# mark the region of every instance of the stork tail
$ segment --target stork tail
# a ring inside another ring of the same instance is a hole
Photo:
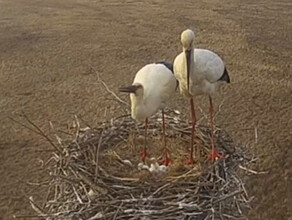
[[[224,69],[224,72],[220,79],[217,81],[225,81],[226,83],[230,83],[230,79],[226,66]]]

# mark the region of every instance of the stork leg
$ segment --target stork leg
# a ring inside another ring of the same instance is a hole
[[[190,101],[191,108],[192,122],[192,131],[191,135],[190,150],[190,158],[188,162],[189,165],[193,165],[194,164],[193,153],[194,150],[193,149],[195,133],[196,127],[195,129],[196,121],[196,117],[195,113],[194,104],[193,98],[191,98]]]
[[[214,139],[213,121],[213,117],[214,111],[213,107],[212,98],[213,97],[209,96],[210,108],[210,123],[211,139],[211,143],[212,147],[211,151],[210,158],[211,161],[215,161],[216,159],[217,158],[223,157],[222,156],[222,154],[218,153],[215,148]]]
[[[166,137],[165,132],[166,128],[165,121],[164,113],[164,109],[162,109],[162,126],[163,134],[162,138],[164,153],[164,158],[162,163],[167,166],[171,163],[171,161],[169,157],[168,156],[168,150],[166,146]]]
[[[145,163],[145,159],[147,155],[147,151],[146,153],[147,147],[146,148],[147,142],[147,134],[148,122],[148,118],[146,118],[145,121],[145,127],[144,140],[144,144],[143,151],[141,153],[142,162]]]

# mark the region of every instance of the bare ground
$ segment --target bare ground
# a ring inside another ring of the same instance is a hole
[[[14,1],[0,0],[0,6],[0,159],[0,219],[11,219],[13,214],[33,214],[23,195],[32,195],[41,197],[43,189],[36,185],[28,185],[27,182],[35,182],[44,180],[46,174],[40,171],[40,164],[37,158],[46,158],[51,147],[36,135],[12,122],[9,117],[16,118],[15,114],[23,111],[42,128],[49,132],[48,122],[52,121],[57,127],[65,129],[67,123],[73,120],[73,114],[80,115],[84,120],[93,125],[100,121],[121,113],[118,103],[98,84],[97,77],[91,66],[95,68],[112,90],[116,91],[119,86],[130,83],[135,73],[144,64],[163,59],[172,60],[180,52],[179,33],[189,26],[197,31],[197,47],[212,49],[219,53],[225,60],[230,73],[232,84],[224,89],[216,99],[217,106],[223,102],[222,108],[216,118],[216,125],[226,129],[237,140],[259,154],[259,170],[270,171],[267,175],[250,176],[248,184],[250,192],[255,198],[252,203],[254,209],[250,213],[250,219],[291,219],[291,195],[292,93],[291,56],[292,52],[292,3],[287,0],[276,1],[268,0],[253,1],[227,0],[193,1],[187,0],[183,2],[168,0],[126,1],[122,3],[114,0],[100,1],[79,0],[47,1],[18,0]],[[177,95],[170,106],[188,112],[187,102]],[[208,114],[207,98],[199,98],[195,103],[199,106]],[[258,132],[258,139],[255,143],[255,127]]]

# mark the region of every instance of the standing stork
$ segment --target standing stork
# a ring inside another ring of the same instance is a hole
[[[140,69],[137,73],[131,86],[121,87],[118,91],[123,92],[130,93],[131,107],[131,114],[132,118],[138,121],[145,121],[145,131],[144,148],[141,156],[144,163],[146,156],[146,141],[148,122],[148,118],[156,113],[160,108],[162,111],[163,144],[164,150],[164,156],[163,165],[169,165],[170,161],[166,145],[165,131],[165,127],[164,108],[166,103],[173,95],[177,87],[178,83],[173,73],[173,65],[170,63],[162,61],[150,64],[149,64]]]
[[[217,92],[220,86],[224,83],[230,83],[230,79],[224,63],[218,55],[210,50],[194,48],[195,35],[193,31],[189,29],[186,30],[181,33],[181,41],[183,48],[183,52],[176,57],[174,63],[174,74],[179,82],[180,92],[182,94],[190,99],[192,122],[192,133],[190,145],[190,157],[189,164],[194,164],[193,155],[193,150],[194,136],[196,121],[196,116],[195,114],[193,97],[204,94],[209,96],[210,108],[210,120],[211,140],[212,150],[211,148],[210,158],[213,162],[217,158],[223,156],[216,151],[214,142],[213,119],[213,111],[212,95]]]

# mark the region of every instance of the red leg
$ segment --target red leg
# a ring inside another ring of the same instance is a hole
[[[214,139],[213,121],[213,114],[214,112],[212,100],[211,96],[209,96],[210,106],[210,125],[211,139],[211,143],[212,147],[211,151],[210,158],[211,161],[215,161],[216,158],[218,158],[222,157],[222,154],[218,153],[215,148]]]
[[[145,126],[144,141],[144,147],[142,153],[141,151],[141,155],[143,163],[145,163],[145,159],[147,155],[147,151],[146,153],[147,147],[146,149],[147,141],[147,134],[148,122],[148,118],[146,118],[145,121]]]
[[[167,166],[171,163],[171,161],[169,157],[168,156],[168,151],[166,145],[166,139],[165,132],[166,128],[165,123],[164,111],[162,108],[162,126],[163,134],[162,139],[164,151],[164,159],[162,163]]]
[[[192,124],[192,132],[191,136],[190,149],[190,158],[188,162],[189,165],[193,165],[194,164],[193,153],[194,138],[195,134],[196,117],[195,113],[194,104],[193,98],[191,98],[190,101],[191,108]]]

